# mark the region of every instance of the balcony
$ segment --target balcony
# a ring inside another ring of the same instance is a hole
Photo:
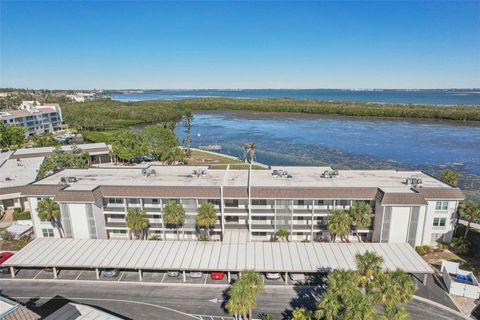
[[[109,213],[113,212],[118,213],[123,213],[125,212],[125,208],[123,206],[121,207],[104,207],[103,210],[105,213]]]
[[[108,222],[107,220],[106,224],[106,228],[127,228],[126,223],[124,222]]]

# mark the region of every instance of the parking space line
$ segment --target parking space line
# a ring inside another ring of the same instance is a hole
[[[118,280],[116,281],[119,282],[120,282],[122,278],[125,273],[123,270]]]
[[[74,279],[77,280],[80,278],[84,271],[81,271],[77,277]]]
[[[160,282],[163,283],[164,283],[164,278],[165,280],[166,273],[163,273],[162,278]]]
[[[205,277],[204,285],[205,284],[207,283],[208,275],[208,273]]]
[[[39,276],[42,271],[41,269],[34,277],[33,279],[35,279]]]

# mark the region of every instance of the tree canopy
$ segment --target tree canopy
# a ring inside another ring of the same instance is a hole
[[[33,143],[34,147],[52,147],[62,145],[59,141],[55,139],[52,133],[44,133],[46,134],[36,135],[33,138]]]
[[[459,175],[457,171],[449,169],[445,169],[447,170],[442,171],[441,176],[442,181],[443,181],[453,186],[457,186],[459,182]]]
[[[130,130],[124,129],[125,130],[120,130],[115,134],[113,138],[112,149],[113,154],[122,160],[129,162],[132,162],[135,158],[143,156],[147,153],[147,147],[142,138],[140,134],[137,133]]]
[[[127,212],[126,219],[126,223],[128,228],[132,229],[136,235],[137,240],[141,234],[142,236],[142,240],[144,235],[142,232],[149,227],[149,221],[146,213],[141,210],[138,208],[129,208]]]
[[[332,241],[335,241],[336,237],[339,237],[343,242],[350,232],[351,226],[351,219],[349,214],[345,210],[341,209],[334,209],[328,219],[328,224],[327,226],[328,230],[332,236]]]
[[[175,225],[177,232],[177,239],[179,239],[179,229],[180,225],[184,223],[185,219],[185,210],[182,205],[173,200],[169,201],[168,201],[163,210],[163,221],[167,224],[171,224]]]
[[[215,209],[213,204],[208,202],[206,202],[201,204],[201,205],[197,210],[196,223],[197,225],[206,229],[207,236],[210,240],[210,230],[211,226],[215,225],[215,224],[217,220],[217,213]]]
[[[13,125],[6,125],[0,122],[0,144],[1,148],[9,149],[13,146],[19,146],[25,142],[25,136],[27,129],[19,126]]]
[[[361,238],[359,234],[358,229],[370,227],[371,223],[372,215],[372,210],[371,206],[367,203],[362,201],[355,201],[350,209],[350,216],[352,224],[356,225],[357,231],[357,238],[359,242],[362,242]]]
[[[173,151],[170,149],[178,149],[178,141],[175,133],[171,130],[162,126],[156,125],[147,126],[142,130],[140,134],[142,139],[146,146],[147,152],[153,155],[156,158],[154,159],[163,161],[169,157],[169,154]]]
[[[38,176],[41,178],[68,168],[89,168],[89,161],[90,157],[88,153],[83,151],[75,145],[71,147],[71,151],[63,151],[60,147],[56,147],[52,153],[46,156],[39,170]]]

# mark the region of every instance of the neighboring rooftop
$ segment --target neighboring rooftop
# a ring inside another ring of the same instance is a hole
[[[27,184],[32,183],[36,178],[40,167],[45,157],[34,157],[36,158],[16,159],[7,159],[0,163],[0,188],[5,188],[23,186]]]
[[[54,147],[43,147],[39,148],[27,148],[17,149],[10,157],[11,159],[33,157],[44,156],[48,154],[53,152]],[[89,143],[87,144],[81,144],[75,145],[80,149],[84,151],[89,152],[91,155],[108,153],[110,150],[108,145],[104,143]],[[74,145],[65,145],[60,148],[65,151],[71,151],[73,146]]]
[[[25,307],[14,301],[0,295],[0,319],[5,320],[35,320],[40,319],[39,315],[29,310]]]
[[[101,320],[120,320],[124,319],[90,306],[76,303],[69,302],[61,308],[44,319],[47,320],[92,320],[96,319]]]

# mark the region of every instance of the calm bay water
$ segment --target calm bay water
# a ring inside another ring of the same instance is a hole
[[[382,103],[421,104],[455,105],[455,104],[474,105],[480,105],[480,90],[351,90],[329,89],[295,90],[289,90],[249,89],[247,90],[146,90],[141,93],[127,93],[109,94],[113,99],[121,101],[164,100],[175,100],[204,97],[254,98],[280,98],[303,99],[314,99],[338,101],[356,101]]]

